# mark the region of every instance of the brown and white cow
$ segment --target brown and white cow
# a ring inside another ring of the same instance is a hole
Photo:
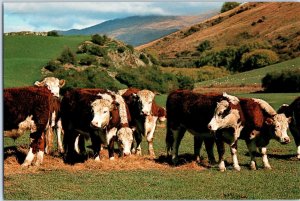
[[[30,133],[30,148],[28,153],[22,166],[27,166],[31,165],[36,154],[37,154],[37,159],[34,165],[38,165],[42,164],[43,160],[45,141],[44,142],[45,133],[51,121],[51,115],[55,110],[57,106],[50,91],[44,87],[21,87],[19,88],[10,88],[4,89],[4,137],[11,137],[15,139],[22,135],[27,131],[31,132]]]
[[[196,160],[200,161],[200,151],[203,141],[204,141],[206,148],[207,154],[210,162],[215,164],[215,159],[213,151],[214,142],[214,138],[211,134],[207,126],[209,122],[213,116],[214,112],[217,102],[223,99],[227,99],[228,98],[221,95],[215,94],[201,94],[188,90],[177,90],[170,93],[167,98],[166,108],[167,112],[167,131],[166,138],[167,154],[172,156],[172,162],[176,165],[178,161],[178,151],[180,143],[186,131],[189,131],[194,137],[194,152]],[[229,100],[232,101],[237,101],[235,100]]]
[[[73,163],[77,161],[82,161],[86,160],[84,138],[85,137],[91,138],[95,161],[100,159],[99,155],[101,147],[101,144],[108,145],[109,156],[112,160],[114,156],[114,141],[117,140],[122,154],[130,154],[130,150],[132,139],[132,130],[128,128],[128,123],[124,120],[125,116],[123,111],[125,106],[119,103],[120,101],[116,99],[114,93],[103,89],[75,89],[67,91],[62,101],[62,121],[65,132],[64,141],[65,153],[65,161],[68,163]],[[126,120],[131,118],[126,116]],[[79,147],[75,146],[79,142]],[[78,151],[81,154],[78,156]]]
[[[300,97],[298,97],[289,105],[285,104],[281,106],[277,112],[280,114],[280,113],[284,113],[287,117],[291,118],[291,122],[289,124],[289,128],[294,138],[295,143],[297,147],[297,158],[300,159]]]
[[[128,88],[130,89],[120,90],[119,93],[124,99],[129,108],[130,113],[132,121],[131,120],[130,126],[134,131],[135,146],[133,147],[132,152],[137,153],[135,154],[141,155],[141,144],[143,136],[146,137],[148,144],[148,151],[151,156],[155,156],[153,144],[154,134],[156,126],[157,120],[164,121],[166,117],[166,113],[165,109],[161,107],[156,104],[154,99],[156,95],[151,91],[146,89],[142,90],[134,88]]]
[[[49,131],[46,132],[46,142],[45,153],[49,153],[52,151],[53,141],[53,135],[52,137],[53,132],[50,130],[54,130],[56,131],[57,139],[57,146],[60,153],[64,153],[62,142],[62,137],[63,133],[61,120],[60,115],[60,100],[61,102],[60,90],[65,84],[65,80],[56,78],[54,77],[47,77],[40,81],[36,81],[33,85],[40,87],[47,87],[49,91],[53,94],[54,100],[58,106],[56,110],[53,112],[52,116],[52,120],[50,124],[49,125]]]
[[[207,127],[214,132],[220,129],[224,131],[216,135],[216,141],[219,154],[219,167],[220,171],[225,171],[226,169],[223,157],[224,153],[224,142],[230,144],[234,168],[239,171],[240,167],[238,163],[237,154],[237,139],[241,139],[245,140],[248,148],[251,160],[250,165],[250,169],[256,169],[255,153],[258,146],[262,154],[262,158],[265,168],[271,169],[267,156],[266,147],[271,139],[275,139],[281,143],[285,144],[290,142],[287,132],[289,119],[283,114],[277,114],[275,110],[264,100],[252,98],[239,98],[239,102],[232,104],[225,100],[218,102],[213,117]],[[225,92],[225,96],[229,96]]]

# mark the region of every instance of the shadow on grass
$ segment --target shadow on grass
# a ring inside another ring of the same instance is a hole
[[[10,157],[14,157],[16,158],[18,163],[21,164],[23,163],[26,157],[27,153],[26,149],[28,149],[24,146],[8,146],[10,147],[5,147],[3,151],[4,151],[4,160],[5,160]]]

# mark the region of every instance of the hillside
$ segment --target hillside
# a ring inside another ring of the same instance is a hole
[[[215,15],[218,11],[211,11],[204,14],[197,16],[133,16],[125,18],[109,20],[99,24],[89,27],[82,29],[74,29],[66,31],[58,31],[59,34],[64,35],[90,35],[98,33],[99,34],[105,34],[109,36],[109,37],[113,37],[126,43],[135,46],[147,43],[154,40],[179,30],[184,27],[186,27],[203,20]]]
[[[197,52],[197,48],[200,43],[206,40],[210,41],[213,50],[219,50],[228,47],[238,47],[244,44],[251,43],[259,43],[270,48],[278,54],[281,60],[285,60],[300,56],[300,3],[294,2],[274,2],[266,3],[245,3],[236,8],[221,14],[215,16],[202,22],[176,32],[165,37],[144,45],[137,47],[137,49],[148,51],[162,58],[173,58],[184,57],[197,58],[201,52]]]

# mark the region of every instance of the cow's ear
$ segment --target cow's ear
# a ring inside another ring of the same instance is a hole
[[[291,123],[292,121],[292,117],[288,117],[288,123]]]
[[[37,86],[41,87],[44,86],[44,82],[41,82],[37,81],[33,84],[36,86]]]
[[[60,88],[64,86],[65,85],[65,81],[66,80],[63,79],[59,80],[59,86]]]
[[[272,125],[273,121],[273,119],[271,118],[266,118],[265,123],[268,125]]]

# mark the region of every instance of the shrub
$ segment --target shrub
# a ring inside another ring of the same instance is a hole
[[[96,58],[90,55],[86,55],[86,56],[80,59],[79,64],[82,65],[90,65],[96,62]]]
[[[134,51],[134,47],[132,45],[128,45],[126,46],[131,52],[132,54]]]
[[[189,30],[184,33],[184,36],[188,36],[200,30],[198,27],[192,26]]]
[[[204,52],[204,51],[212,49],[212,47],[210,41],[206,40],[202,42],[198,45],[197,50],[200,52]]]
[[[264,66],[270,65],[275,63],[278,62],[279,58],[277,54],[271,50],[263,49],[258,49],[248,53],[244,53],[241,59],[242,69],[242,71],[245,71],[263,67]]]
[[[125,47],[121,46],[117,48],[118,53],[124,53],[126,49]]]
[[[91,40],[92,42],[101,46],[102,46],[108,41],[108,37],[105,35],[102,36],[98,34],[94,34],[96,35],[92,35],[92,40]]]
[[[69,64],[74,64],[76,63],[76,59],[75,54],[69,49],[71,48],[66,47],[63,51],[58,59],[62,64],[71,63]]]
[[[89,45],[88,51],[90,54],[95,55],[101,57],[103,57],[107,55],[107,51],[106,49],[96,45],[91,45],[90,47]]]
[[[236,2],[224,2],[221,9],[221,13],[228,11],[240,5],[240,3]]]
[[[300,69],[296,69],[298,70],[285,70],[281,72],[275,72],[266,74],[266,75],[262,80],[262,85],[266,92],[300,92]]]
[[[47,36],[51,36],[58,37],[59,35],[57,31],[49,31],[48,33],[47,31]]]
[[[145,64],[149,64],[149,60],[144,54],[140,54],[139,59],[141,59]]]
[[[49,70],[49,71],[53,72],[57,70],[62,67],[60,62],[56,60],[52,60],[50,61],[46,64],[45,69]]]
[[[178,84],[178,88],[181,89],[186,89],[190,90],[194,89],[194,80],[192,78],[185,76],[181,74],[179,74],[175,77],[177,77]]]
[[[197,81],[200,82],[204,81],[218,78],[223,77],[229,75],[230,75],[230,71],[226,70],[227,69],[223,67],[205,66],[203,67],[201,67],[197,73]]]
[[[81,44],[78,48],[78,49],[76,53],[81,54],[89,52],[88,51],[88,45],[85,43]]]

